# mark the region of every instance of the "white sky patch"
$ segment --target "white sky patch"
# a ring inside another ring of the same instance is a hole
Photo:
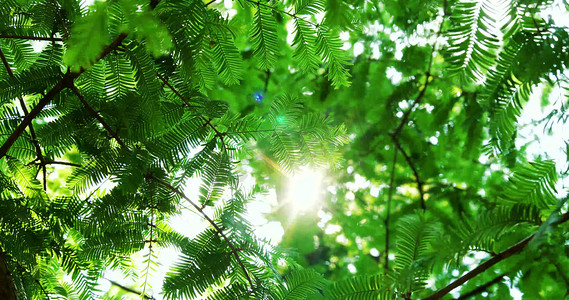
[[[553,88],[549,96],[550,104],[545,107],[541,108],[542,87],[538,86],[531,95],[529,101],[525,105],[521,115],[518,119],[519,128],[515,146],[519,148],[528,143],[526,150],[529,160],[534,160],[539,157],[546,159],[552,159],[556,164],[557,171],[560,173],[567,170],[568,166],[566,148],[565,142],[569,132],[569,125],[562,122],[556,122],[557,116],[552,116],[551,134],[547,134],[544,129],[548,122],[538,122],[550,114],[553,110],[562,111],[562,106],[567,96],[561,88],[557,86]],[[569,185],[569,178],[565,176],[560,178],[556,185],[557,193],[557,197],[563,197],[567,194]]]
[[[292,20],[291,20],[286,23],[287,36],[286,38],[287,44],[292,45],[293,43],[294,37],[295,35],[294,24]]]
[[[386,71],[386,75],[391,81],[393,85],[398,85],[401,81],[402,77],[402,73],[398,71],[393,67],[388,67]]]
[[[354,44],[353,49],[353,56],[356,57],[363,53],[364,51],[364,46],[363,42],[358,42]]]
[[[569,27],[569,14],[565,8],[565,6],[562,0],[555,0],[553,4],[545,10],[541,11],[541,15],[546,18],[551,17],[553,21],[556,26],[565,27]]]
[[[281,223],[276,221],[272,221],[265,224],[255,228],[255,233],[258,238],[264,239],[270,241],[271,244],[276,245],[281,242],[284,231],[283,227]]]
[[[341,234],[336,237],[336,241],[341,244],[344,244],[345,245],[349,243],[349,241],[345,236],[344,234]]]
[[[347,267],[349,272],[353,274],[355,274],[357,271],[356,267],[351,262]]]
[[[370,249],[370,255],[374,257],[379,257],[380,253],[378,249],[374,248]]]
[[[343,228],[339,225],[333,224],[328,224],[325,229],[325,234],[334,234],[340,232],[342,229]]]
[[[315,15],[314,16],[316,20],[316,23],[319,24],[321,23],[324,18],[326,13],[325,11],[322,11],[320,12]]]
[[[319,210],[317,213],[318,218],[320,218],[320,219],[317,225],[321,228],[324,228],[326,225],[332,218],[333,217],[331,213],[323,211],[324,210]]]
[[[379,43],[375,42],[372,42],[371,45],[372,50],[372,54],[371,58],[374,59],[379,59],[381,57],[381,53],[379,49]]]
[[[377,198],[379,195],[380,191],[380,187],[378,186],[372,186],[370,189],[370,195],[375,198]]]

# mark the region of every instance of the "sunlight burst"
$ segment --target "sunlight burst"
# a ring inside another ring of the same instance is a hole
[[[303,167],[288,178],[287,195],[287,202],[290,203],[295,212],[306,211],[314,207],[315,204],[319,202],[322,192],[322,183],[324,176],[321,171],[311,169],[307,167]]]

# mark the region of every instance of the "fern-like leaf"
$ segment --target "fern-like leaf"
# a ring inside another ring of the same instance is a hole
[[[278,44],[276,28],[276,21],[269,8],[264,6],[258,5],[254,17],[254,23],[250,34],[254,50],[254,54],[256,58],[257,62],[261,69],[268,70],[274,66],[278,52]]]

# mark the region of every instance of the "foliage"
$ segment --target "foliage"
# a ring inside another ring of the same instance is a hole
[[[567,143],[561,133],[567,119],[566,105],[569,30],[556,22],[568,15],[566,6],[551,1],[404,1],[288,0],[284,1],[114,0],[86,2],[75,0],[9,0],[0,2],[0,298],[5,299],[396,299],[484,298],[508,299],[513,288],[530,298],[561,299],[568,287],[566,177]],[[323,201],[304,211],[292,208],[286,179],[307,168],[328,170]],[[263,217],[285,229],[282,239],[268,240],[251,221],[249,206],[273,193],[277,195],[274,210]],[[159,286],[151,285],[160,275],[168,250],[177,253]],[[544,116],[528,122],[528,113],[541,110]],[[120,283],[107,278],[113,273],[123,277]],[[564,141],[557,150],[551,141]],[[175,224],[184,217],[183,228]]]

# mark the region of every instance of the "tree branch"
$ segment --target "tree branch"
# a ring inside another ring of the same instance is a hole
[[[8,138],[0,148],[0,158],[4,157],[8,151],[25,129],[32,121],[54,97],[58,94],[65,88],[73,85],[73,81],[86,70],[82,67],[79,71],[66,73],[63,77],[52,89],[47,92],[44,96],[32,110],[23,120],[13,133]],[[120,45],[128,35],[127,33],[121,33],[111,44],[105,47],[95,60],[95,62],[103,58]]]
[[[393,137],[398,138],[403,128],[407,123],[409,119],[411,113],[415,108],[417,106],[420,104],[424,96],[426,91],[429,84],[429,80],[431,76],[430,73],[430,66],[429,69],[425,72],[426,76],[426,80],[424,85],[422,89],[420,90],[419,94],[411,106],[404,114],[398,126],[391,134]]]
[[[475,268],[449,284],[446,286],[440,289],[430,296],[422,299],[425,300],[430,300],[439,299],[450,292],[454,289],[460,286],[469,280],[480,274],[501,261],[511,256],[519,253],[527,246],[530,241],[534,238],[535,234],[532,234],[516,244],[501,252],[495,255]],[[558,221],[552,223],[553,226],[558,225],[565,222],[569,220],[569,213],[565,213]]]
[[[104,120],[93,108],[86,100],[82,94],[80,92],[74,84],[70,87],[74,93],[91,114],[96,118],[105,129],[118,143],[121,147],[128,150],[128,148],[124,142],[118,135]]]
[[[152,297],[147,295],[147,294],[139,292],[131,288],[125,286],[119,283],[109,279],[105,278],[108,281],[113,285],[127,292],[134,294],[136,294],[147,299],[156,299]]]
[[[150,178],[156,181],[183,198],[194,207],[194,209],[200,213],[225,241],[227,243],[235,257],[237,262],[244,273],[244,274],[252,289],[254,285],[239,255],[238,254],[237,249],[225,234],[221,228],[203,211],[203,209],[191,200],[183,193],[178,189],[161,179],[154,176],[155,175],[150,174]]]
[[[196,106],[191,105],[189,101],[178,91],[162,76],[158,73],[156,73],[157,77],[179,98],[184,102],[186,106],[196,112],[195,107]],[[222,144],[223,149],[227,149],[223,137],[227,134],[221,132],[212,124],[210,120],[200,115],[200,118],[214,131],[216,136],[219,137]]]
[[[0,282],[3,284],[0,284],[0,298],[7,300],[18,300],[18,294],[13,278],[12,274],[8,266],[5,254],[0,246]]]
[[[37,158],[39,160],[40,164],[39,168],[41,168],[43,172],[43,186],[45,192],[47,189],[47,184],[46,180],[47,178],[45,164],[45,159],[43,155],[42,150],[40,146],[32,123],[30,123],[28,127],[32,139],[31,140],[36,152]],[[14,77],[13,72],[6,58],[1,49],[0,50],[0,58],[7,72],[10,77]],[[24,100],[22,96],[16,97],[18,98],[20,106],[24,115],[24,119],[28,115],[28,111]]]
[[[82,67],[79,71],[66,73],[60,81],[50,90],[44,96],[32,110],[29,114],[9,137],[0,148],[0,159],[5,156],[7,152],[24,130],[49,102],[65,88],[73,84],[74,79],[75,79],[87,70]],[[121,33],[110,44],[103,48],[102,52],[98,55],[94,61],[95,63],[117,48],[125,40],[129,33]],[[154,9],[161,0],[150,0],[150,8]]]
[[[61,15],[58,3],[57,4],[56,0],[52,0],[52,2],[56,11],[56,15],[57,15],[60,22],[62,26],[66,40],[69,40],[69,32],[66,26],[63,18]]]
[[[457,300],[463,300],[479,294],[485,291],[491,286],[500,282],[506,274],[507,273],[502,273],[504,274],[499,275],[490,281],[484,284],[479,286],[473,290],[464,294],[460,296]]]
[[[76,167],[82,167],[82,165],[69,162],[61,161],[48,160],[44,160],[43,165],[56,164],[60,165],[64,165]],[[35,163],[38,159],[35,160],[27,164],[28,165],[34,164],[41,165],[43,164],[41,162],[37,163]]]
[[[47,41],[62,42],[63,40],[64,39],[52,37],[40,37],[32,36],[12,35],[8,35],[0,34],[0,39],[19,39],[30,40],[43,41]]]
[[[420,197],[420,204],[423,211],[427,210],[426,209],[426,205],[424,197],[424,191],[423,184],[424,184],[419,175],[418,170],[412,161],[410,156],[405,152],[400,143],[398,139],[398,138],[393,135],[390,135],[392,138],[397,149],[401,152],[410,168],[412,169],[417,185],[417,187]]]

